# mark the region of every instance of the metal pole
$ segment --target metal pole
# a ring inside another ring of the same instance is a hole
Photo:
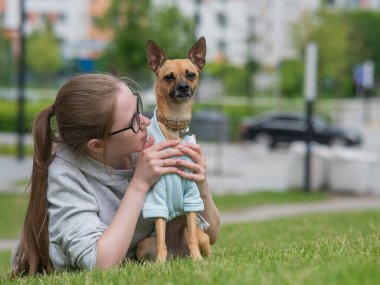
[[[317,93],[316,94],[317,86],[317,70],[318,48],[316,44],[312,42],[307,44],[306,49],[305,74],[304,92],[306,104],[306,125],[307,129],[306,140],[306,153],[305,157],[304,188],[305,192],[310,192],[311,170],[311,159],[312,161],[311,142],[314,140],[313,135],[314,131],[312,125],[313,110],[313,106]]]
[[[20,22],[19,29],[20,51],[18,65],[18,110],[17,129],[18,133],[17,152],[17,156],[18,160],[24,160],[24,132],[25,120],[24,116],[25,112],[25,71],[26,67],[25,58],[25,35],[24,31],[25,15],[25,0],[20,0]]]
[[[313,111],[313,101],[308,101],[307,99],[306,104],[306,124],[307,128],[306,145],[305,165],[304,180],[304,186],[305,192],[310,192],[311,186],[311,155],[311,143],[313,139],[312,137],[313,135],[312,121]]]

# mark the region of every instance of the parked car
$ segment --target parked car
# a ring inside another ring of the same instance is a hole
[[[307,138],[307,124],[305,116],[303,114],[279,112],[270,112],[256,117],[249,117],[245,118],[241,121],[240,130],[241,138],[244,140],[252,140],[272,148],[276,147],[280,143],[290,143],[296,141],[305,141]],[[357,146],[362,143],[362,135],[358,130],[351,128],[346,128],[332,125],[322,118],[323,117],[315,116],[312,119],[312,125],[311,136],[312,140],[318,143],[328,145],[334,145]]]

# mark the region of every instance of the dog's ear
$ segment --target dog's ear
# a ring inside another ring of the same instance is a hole
[[[198,68],[200,70],[204,67],[206,60],[205,61],[206,53],[206,42],[205,37],[202,36],[191,48],[188,53],[188,57]]]
[[[160,68],[164,63],[167,59],[166,55],[156,43],[150,40],[149,40],[147,44],[147,52],[148,64],[151,70],[152,69],[157,75]]]

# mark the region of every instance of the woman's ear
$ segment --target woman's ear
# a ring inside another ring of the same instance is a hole
[[[97,139],[92,139],[87,142],[87,147],[89,151],[95,154],[102,154],[104,150],[103,146],[104,146],[103,140]]]

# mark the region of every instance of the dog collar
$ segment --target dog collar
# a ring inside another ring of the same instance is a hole
[[[157,121],[165,125],[166,128],[178,131],[187,129],[189,126],[190,122],[189,120],[179,121],[171,119],[163,118],[157,115]]]

